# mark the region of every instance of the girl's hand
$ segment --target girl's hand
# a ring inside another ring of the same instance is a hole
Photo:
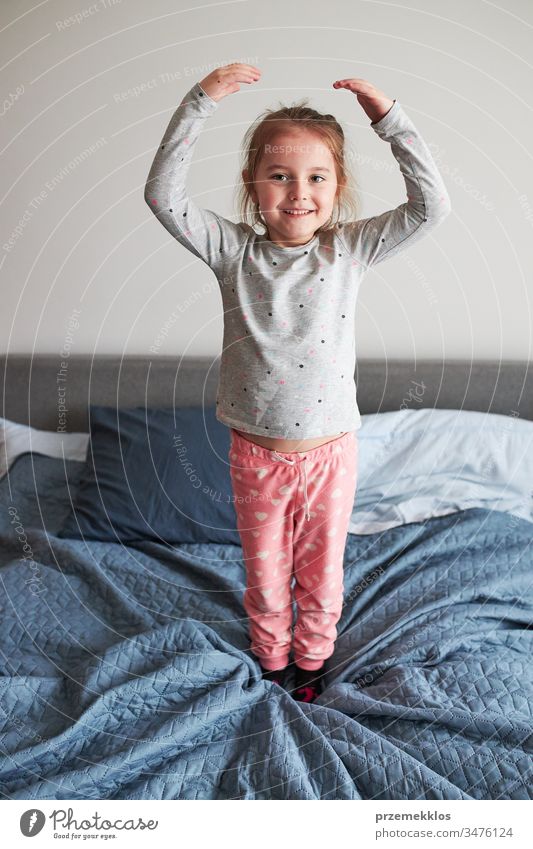
[[[337,89],[344,88],[349,90],[356,94],[358,101],[370,119],[373,124],[379,121],[390,109],[394,102],[373,85],[364,79],[356,78],[349,78],[335,81],[332,86]]]
[[[257,81],[260,77],[261,71],[254,66],[241,63],[233,63],[218,68],[213,71],[200,82],[201,87],[213,100],[218,101],[230,94],[240,90],[240,83],[251,83]]]

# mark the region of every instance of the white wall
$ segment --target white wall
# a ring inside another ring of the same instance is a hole
[[[149,354],[154,344],[160,354],[219,355],[222,339],[221,297],[213,272],[167,234],[143,201],[144,184],[155,150],[174,109],[191,86],[218,65],[241,60],[261,67],[262,81],[222,101],[198,143],[188,185],[197,202],[236,220],[232,205],[240,141],[247,126],[264,107],[308,95],[316,109],[334,112],[348,131],[365,218],[405,201],[404,184],[389,146],[375,135],[354,95],[332,89],[332,80],[346,76],[364,77],[401,102],[434,152],[450,193],[453,209],[447,220],[425,240],[370,272],[362,283],[356,319],[358,356],[529,358],[531,341],[533,202],[531,46],[533,7],[527,0],[506,0],[498,5],[476,0],[390,2],[355,0],[199,3],[183,0],[30,3],[26,0],[4,0],[0,7],[4,90],[2,156],[3,187],[1,212],[2,352],[60,352],[66,343],[70,352]],[[77,13],[83,17],[68,27],[64,20]]]

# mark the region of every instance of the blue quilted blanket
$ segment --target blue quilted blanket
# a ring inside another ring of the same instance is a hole
[[[349,535],[345,555],[345,603],[335,653],[327,662],[326,687],[315,704],[297,703],[279,686],[261,679],[259,665],[250,651],[243,604],[244,576],[240,547],[192,544],[169,548],[146,542],[130,547],[56,538],[69,498],[62,461],[25,454],[0,484],[1,527],[0,790],[6,799],[533,799],[533,684],[532,523],[506,513],[475,508],[365,536]],[[82,464],[67,462],[70,486]]]

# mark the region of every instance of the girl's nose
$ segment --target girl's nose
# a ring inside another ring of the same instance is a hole
[[[302,186],[301,190],[297,185],[291,186],[290,197],[295,199],[299,198],[304,199],[308,196],[307,195],[305,190]]]

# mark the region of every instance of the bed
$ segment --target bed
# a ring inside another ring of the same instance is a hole
[[[261,677],[258,661],[251,655],[242,598],[245,575],[238,543],[194,542],[165,545],[149,538],[130,542],[60,537],[84,471],[79,441],[68,456],[21,441],[0,481],[0,573],[2,581],[0,712],[0,791],[9,799],[532,799],[533,649],[533,512],[527,485],[533,445],[533,388],[528,362],[359,360],[356,375],[359,406],[363,416],[361,485],[345,550],[345,601],[334,655],[327,661],[326,686],[315,704],[295,702],[285,690]],[[4,357],[4,419],[46,433],[57,432],[59,422],[71,435],[87,433],[89,404],[117,407],[205,407],[214,404],[218,364],[209,358],[68,357],[66,368],[58,356]],[[473,443],[472,422],[482,423],[476,438],[498,462],[493,468],[476,455],[460,477],[461,490],[446,491],[442,463],[405,470],[406,443],[424,410],[423,439],[437,441],[428,419],[441,422],[440,442],[458,410],[484,419],[461,418],[468,432],[454,435],[458,453]],[[404,493],[407,470],[414,489],[399,502],[391,481]],[[435,493],[446,493],[437,506]]]

